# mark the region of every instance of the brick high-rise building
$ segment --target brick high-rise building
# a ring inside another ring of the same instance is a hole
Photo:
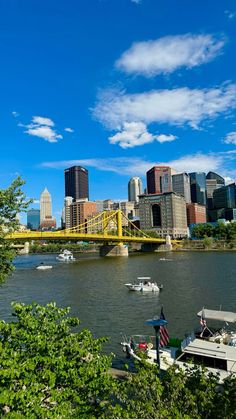
[[[75,226],[83,224],[82,229],[81,227],[80,232],[85,232],[86,234],[87,230],[86,223],[89,219],[97,214],[97,207],[96,202],[83,201],[81,200],[82,201],[73,202],[70,206],[70,213],[71,227],[75,227]]]
[[[203,205],[202,205],[195,203],[190,203],[186,205],[187,209],[187,219],[188,225],[200,223],[206,223],[206,207]]]
[[[80,166],[74,166],[70,168],[64,170],[65,176],[65,196],[68,197],[72,197],[74,202],[75,201],[79,199],[89,199],[88,175],[88,170]]]
[[[149,170],[146,174],[147,180],[147,194],[161,194],[163,193],[172,192],[172,175],[176,173],[175,172],[174,170],[167,166],[155,166]]]

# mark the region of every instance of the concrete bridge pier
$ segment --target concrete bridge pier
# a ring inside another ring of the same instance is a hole
[[[166,243],[161,245],[158,249],[158,251],[172,251],[172,247],[171,238],[168,234],[166,237]]]
[[[118,245],[104,245],[100,247],[100,256],[110,256],[114,257],[121,256],[128,256],[129,254],[128,249],[128,245],[124,245],[123,243],[119,243]]]
[[[166,242],[161,244],[159,243],[143,243],[141,247],[141,251],[144,252],[160,252],[164,251],[164,252],[168,251],[172,251],[172,247],[171,238],[169,235],[167,235],[165,240]]]
[[[29,242],[25,242],[24,244],[24,248],[19,251],[20,254],[29,254]]]
[[[167,252],[168,251],[172,251],[172,247],[171,238],[168,234],[166,237],[166,244],[165,244]]]

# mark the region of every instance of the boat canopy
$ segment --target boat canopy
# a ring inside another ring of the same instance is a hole
[[[236,322],[236,313],[232,312],[223,311],[219,310],[213,310],[205,309],[205,308],[199,312],[197,314],[198,317],[202,317],[202,312],[203,310],[203,317],[205,317],[205,319],[216,320],[224,321],[227,322],[232,323]]]

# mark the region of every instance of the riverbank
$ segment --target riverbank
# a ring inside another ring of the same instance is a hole
[[[171,250],[175,252],[186,251],[184,252],[191,251],[236,251],[236,241],[216,240],[210,238],[206,238],[202,240],[195,240],[185,239],[176,244],[173,245],[173,250]],[[36,244],[30,245],[29,250],[29,254],[60,253],[64,249],[69,250],[74,253],[93,253],[98,254],[100,249],[100,245],[96,244],[89,244],[85,243],[81,244],[68,243],[70,244],[60,243],[61,244],[53,243],[46,244]],[[139,248],[129,247],[129,253],[146,253],[141,249],[140,245]],[[159,253],[163,253],[163,250],[161,251],[157,249],[156,252]]]
[[[236,251],[236,240],[216,240],[210,237],[206,237],[202,240],[195,240],[185,239],[180,242],[173,250],[180,251],[178,250],[185,251],[197,251],[201,250],[206,251]]]

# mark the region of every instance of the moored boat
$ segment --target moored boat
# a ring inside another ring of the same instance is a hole
[[[202,309],[199,313],[201,328],[197,331],[190,334],[182,341],[176,339],[174,343],[173,339],[168,342],[166,346],[159,348],[160,369],[164,371],[174,364],[180,367],[181,369],[192,368],[196,365],[206,368],[206,372],[211,372],[219,375],[219,382],[223,382],[225,378],[231,375],[236,376],[236,332],[228,329],[228,323],[236,323],[236,313],[223,311]],[[128,339],[124,339],[122,343],[123,349],[126,353],[128,357],[132,357],[141,360],[139,355],[140,351],[145,352],[148,363],[155,364],[157,361],[157,351],[155,347],[155,337],[139,335],[133,335]],[[225,323],[223,327],[219,328],[212,328],[207,325],[207,320],[221,321]],[[160,336],[162,332],[160,327]]]

